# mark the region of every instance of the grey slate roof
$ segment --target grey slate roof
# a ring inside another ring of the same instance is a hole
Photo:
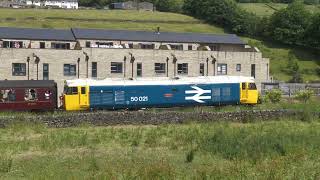
[[[51,40],[70,41],[75,41],[75,39],[71,31],[70,30],[46,29],[23,28],[21,28],[1,27],[0,28],[0,38],[9,39],[17,39],[36,40]]]
[[[210,34],[188,33],[161,32],[158,35],[156,32],[138,31],[116,30],[89,29],[84,29],[72,28],[72,30],[76,39],[100,40],[113,40],[132,41],[136,41],[159,42],[166,42],[189,43],[208,43],[231,44],[245,44],[239,37],[233,34],[224,34],[220,35]]]
[[[223,34],[219,35],[215,34],[185,33],[163,32],[158,33],[149,31],[140,31],[118,30],[89,29],[82,29],[74,28],[66,30],[56,29],[44,29],[26,28],[22,28],[0,27],[0,39],[7,39],[46,40],[55,41],[53,40],[64,41],[76,41],[76,39],[99,40],[108,40],[131,41],[151,42],[186,43],[207,43],[230,44],[239,44],[244,45],[245,43],[237,36],[233,34]]]

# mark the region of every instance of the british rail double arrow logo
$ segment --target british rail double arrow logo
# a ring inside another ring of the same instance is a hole
[[[185,92],[186,96],[188,94],[195,94],[192,96],[185,97],[185,100],[193,100],[199,103],[204,103],[206,102],[202,100],[207,100],[211,99],[211,96],[207,96],[203,95],[206,94],[210,93],[211,95],[211,90],[205,90],[200,88],[196,86],[191,86],[192,89],[195,89],[193,90],[186,90]]]

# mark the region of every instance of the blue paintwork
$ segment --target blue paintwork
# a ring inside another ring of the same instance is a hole
[[[90,108],[95,109],[110,109],[133,108],[156,107],[163,107],[186,106],[214,105],[227,104],[240,104],[240,86],[237,82],[233,84],[201,84],[193,85],[189,84],[185,85],[156,85],[134,86],[90,86],[89,96]],[[192,86],[195,86],[204,90],[207,90],[207,93],[200,94],[200,97],[207,96],[208,99],[199,100],[204,102],[203,103],[192,100],[186,100],[186,97],[192,97],[198,93],[186,94],[186,91],[195,90]]]

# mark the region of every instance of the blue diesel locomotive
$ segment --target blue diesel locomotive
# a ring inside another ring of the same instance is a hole
[[[232,104],[256,104],[258,99],[258,92],[253,78],[240,76],[214,76],[210,77],[183,77],[178,79],[160,78],[141,78],[133,80],[116,79],[94,80],[84,79],[86,80],[66,80],[63,98],[63,102],[65,110],[77,110],[100,109],[133,109],[155,107],[197,106],[204,105],[208,106]]]

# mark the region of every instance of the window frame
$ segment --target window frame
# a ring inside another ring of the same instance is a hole
[[[154,70],[156,74],[165,74],[166,72],[166,63],[154,63]]]
[[[199,72],[200,76],[205,76],[205,64],[204,63],[200,63],[199,68]]]
[[[228,68],[226,63],[218,63],[217,66],[217,75],[227,75],[228,73]],[[223,70],[224,68],[222,67],[225,67],[225,70]]]
[[[123,62],[111,62],[110,71],[111,69],[111,74],[122,74],[124,70],[123,69]]]
[[[177,73],[180,75],[188,75],[188,63],[178,63],[177,66]]]
[[[77,72],[77,65],[75,64],[63,64],[63,72],[64,76],[76,76]],[[72,73],[71,68],[73,68],[74,66],[74,73]],[[68,71],[66,71],[66,66],[68,66]]]
[[[26,72],[27,70],[26,63],[12,63],[12,76],[26,76]],[[19,67],[15,67],[15,65],[19,65]],[[18,71],[15,70],[19,69],[18,70]]]
[[[241,64],[236,64],[236,70],[237,72],[241,72]]]
[[[137,77],[142,77],[143,68],[142,63],[137,63]],[[140,69],[139,67],[140,65]]]
[[[43,80],[49,80],[49,64],[47,63],[43,63]],[[45,74],[47,74],[46,77],[47,75],[47,79],[45,79]],[[45,66],[47,66],[47,70],[45,70]]]
[[[97,62],[92,62],[91,65],[92,69],[91,67],[91,77],[96,78],[97,78],[98,73],[98,69]]]

